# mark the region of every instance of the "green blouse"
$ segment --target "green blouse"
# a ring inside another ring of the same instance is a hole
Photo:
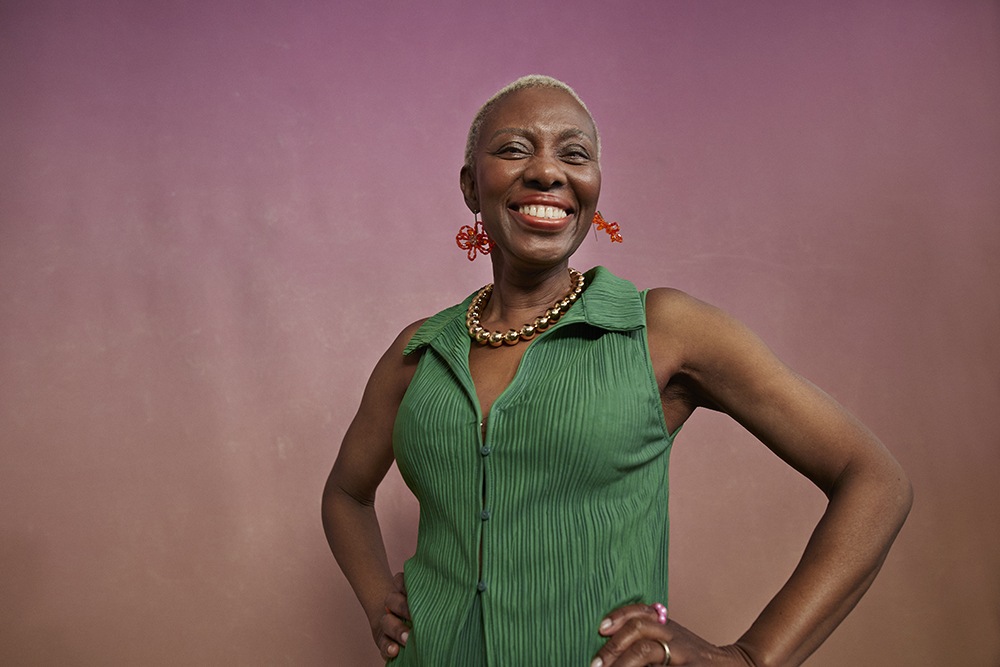
[[[562,319],[530,344],[510,385],[493,403],[484,437],[480,428],[480,408],[468,365],[470,341],[464,322],[469,299],[430,318],[412,337],[403,354],[422,352],[418,367],[399,408],[392,440],[398,468],[421,505],[416,554],[405,563],[404,572],[413,624],[408,643],[392,665],[491,665],[519,667],[588,664],[605,640],[597,633],[600,620],[613,608],[637,602],[667,601],[669,451],[675,434],[668,433],[647,344],[644,296],[631,284],[599,266],[587,273],[586,289]]]

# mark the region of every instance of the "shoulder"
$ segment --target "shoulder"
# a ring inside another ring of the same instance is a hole
[[[647,327],[651,339],[669,338],[675,343],[684,339],[705,335],[714,326],[731,319],[721,310],[680,290],[672,288],[653,288],[648,291],[645,299]]]
[[[455,336],[456,321],[464,332],[466,327],[465,320],[468,306],[475,294],[475,292],[462,302],[447,308],[427,318],[418,321],[405,328],[400,336],[407,338],[403,341],[402,354],[410,356],[420,356],[411,354],[420,350],[440,335]]]
[[[709,307],[709,305],[678,289],[665,287],[649,288],[646,298],[647,319],[649,319],[651,324],[663,324],[662,320],[673,318],[683,315],[689,315],[703,307]]]
[[[376,370],[380,367],[401,372],[403,381],[407,386],[424,348],[440,335],[455,336],[456,321],[460,323],[463,332],[465,328],[465,317],[468,305],[475,293],[462,302],[444,309],[431,316],[417,320],[403,328],[381,358]]]
[[[431,317],[427,317],[416,320],[404,327],[395,338],[387,352],[397,352],[401,357],[407,346],[417,333],[426,323],[432,319]]]
[[[369,383],[378,392],[386,396],[401,398],[413,376],[420,354],[406,354],[409,343],[429,318],[423,318],[408,325],[401,330],[376,364]]]
[[[680,370],[708,372],[719,365],[732,363],[735,359],[760,354],[764,346],[758,337],[744,324],[721,309],[698,299],[680,290],[669,288],[656,288],[649,290],[646,300],[647,326],[651,349],[669,350]]]

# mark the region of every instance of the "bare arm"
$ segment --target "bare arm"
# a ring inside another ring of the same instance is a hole
[[[673,654],[671,664],[712,664],[799,665],[822,643],[850,611],[872,583],[913,502],[911,487],[901,468],[873,434],[823,392],[790,370],[747,328],[720,311],[674,290],[653,290],[647,299],[651,354],[664,390],[664,410],[673,428],[698,406],[720,410],[732,416],[792,467],[814,482],[828,497],[828,507],[812,535],[796,570],[743,636],[730,647],[712,647],[676,623],[660,626],[644,607],[612,613],[611,652],[626,655],[625,641],[636,645],[643,637],[668,641]],[[613,657],[603,665],[645,664]],[[645,650],[663,651],[646,640]]]
[[[377,364],[367,385],[357,414],[348,429],[324,489],[322,504],[323,525],[331,549],[366,613],[376,642],[384,659],[394,657],[398,652],[397,643],[405,643],[406,626],[402,619],[408,618],[404,597],[399,595],[400,581],[394,583],[374,506],[376,491],[393,461],[392,431],[398,407],[415,369],[417,359],[403,356],[402,349],[420,323],[416,323],[403,331]],[[391,607],[393,614],[386,614],[386,607]]]

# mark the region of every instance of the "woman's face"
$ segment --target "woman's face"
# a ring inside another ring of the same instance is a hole
[[[582,242],[592,223],[600,191],[601,175],[597,155],[596,131],[590,116],[569,94],[554,88],[538,87],[523,89],[507,96],[492,110],[483,124],[473,158],[473,168],[462,168],[461,184],[468,206],[481,211],[484,227],[504,259],[528,267],[541,267],[566,261]]]

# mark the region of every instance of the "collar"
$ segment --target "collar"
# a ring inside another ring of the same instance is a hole
[[[586,286],[579,299],[559,321],[547,331],[572,323],[584,323],[591,326],[611,331],[630,331],[646,327],[646,321],[643,297],[631,282],[618,277],[602,266],[598,266],[586,272]],[[465,316],[469,305],[475,296],[475,291],[462,302],[431,317],[417,330],[404,349],[403,354],[407,355],[420,348],[431,344],[439,337],[459,331],[464,342],[468,335],[465,326]]]

